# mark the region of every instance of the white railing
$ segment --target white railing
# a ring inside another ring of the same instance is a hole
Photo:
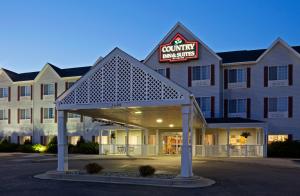
[[[195,154],[196,156],[209,157],[263,157],[263,145],[204,145],[206,146],[200,145],[196,145],[195,148]]]
[[[195,156],[206,157],[263,157],[263,145],[203,145],[196,145],[192,147],[194,152]],[[151,156],[158,155],[159,153],[158,145],[136,145],[128,144],[128,155],[139,156]],[[103,144],[100,146],[101,154],[112,155],[127,155],[127,146],[124,144]],[[162,155],[164,154],[159,154]]]
[[[133,145],[129,144],[128,147],[124,144],[102,144],[100,147],[100,154],[111,155],[115,154],[116,155],[127,155],[127,147],[128,149],[128,155],[136,155],[143,156],[156,155],[156,150],[157,146],[155,145]]]

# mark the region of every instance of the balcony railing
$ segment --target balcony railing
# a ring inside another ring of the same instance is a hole
[[[192,148],[194,152],[193,154],[198,157],[263,157],[263,145],[203,145],[194,145]],[[139,156],[147,156],[164,155],[160,151],[158,145],[133,145],[129,144],[128,147],[128,155]],[[127,146],[124,144],[102,144],[100,148],[103,154],[112,155],[127,155]]]

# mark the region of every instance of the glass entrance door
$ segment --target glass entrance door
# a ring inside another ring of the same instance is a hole
[[[162,150],[163,154],[170,155],[176,155],[181,154],[182,138],[182,133],[167,133],[162,136]]]

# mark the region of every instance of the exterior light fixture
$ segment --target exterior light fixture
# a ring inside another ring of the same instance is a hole
[[[174,127],[174,124],[169,124],[169,127]]]
[[[158,123],[162,123],[164,121],[161,119],[156,119],[157,124]]]
[[[137,114],[141,114],[143,112],[141,111],[136,111],[133,113]]]

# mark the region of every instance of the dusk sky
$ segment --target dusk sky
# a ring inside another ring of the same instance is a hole
[[[266,48],[279,36],[292,45],[300,45],[300,2],[284,0],[253,0],[249,1],[243,0],[196,1],[154,0],[128,0],[94,1],[90,0],[82,1],[76,0],[72,1],[54,0],[49,1],[31,0],[24,1],[10,0],[1,0],[0,5],[0,66],[18,72],[39,71],[47,61],[61,68],[68,67],[92,65],[99,56],[104,56],[114,48],[118,47],[141,61],[179,20],[212,49],[217,52],[221,51]]]

